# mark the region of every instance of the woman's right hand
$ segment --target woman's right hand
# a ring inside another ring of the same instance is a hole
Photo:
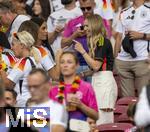
[[[84,54],[86,52],[81,43],[77,42],[74,47],[75,50],[82,54]]]
[[[79,27],[74,33],[75,37],[76,38],[85,36],[86,34],[85,30],[81,30]]]

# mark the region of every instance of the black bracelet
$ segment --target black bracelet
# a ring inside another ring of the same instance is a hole
[[[144,32],[142,40],[143,38],[144,40],[147,38],[147,34],[145,33]]]

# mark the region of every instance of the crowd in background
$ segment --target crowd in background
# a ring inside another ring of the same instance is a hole
[[[0,74],[1,78],[0,87],[0,107],[50,107],[50,128],[40,128],[26,131],[39,131],[43,132],[48,131],[57,132],[72,131],[76,128],[71,127],[78,125],[79,120],[90,125],[84,128],[85,132],[88,131],[94,132],[98,131],[96,126],[104,124],[114,123],[114,112],[116,104],[118,98],[131,96],[139,98],[139,102],[130,106],[127,114],[135,123],[134,128],[126,131],[133,132],[141,129],[149,130],[150,120],[150,96],[149,86],[150,78],[150,58],[149,54],[150,48],[150,0],[0,0]],[[0,131],[4,130],[5,122],[5,112],[0,109]],[[116,76],[120,79],[116,83]],[[10,130],[7,127],[6,131]]]

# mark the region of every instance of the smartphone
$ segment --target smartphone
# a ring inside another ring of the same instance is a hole
[[[78,41],[74,40],[71,41],[74,43],[80,43]]]
[[[84,26],[82,24],[80,27],[80,30],[84,30]]]
[[[74,119],[70,119],[70,127],[69,125],[70,130],[77,132],[89,132],[90,131],[90,127],[88,123],[88,122],[80,120]]]
[[[79,42],[75,40],[72,40],[72,45],[74,45]]]

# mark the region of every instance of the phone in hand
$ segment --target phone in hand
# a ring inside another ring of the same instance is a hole
[[[72,47],[75,51],[75,45],[80,42],[77,41],[75,40],[72,40]]]
[[[80,30],[84,30],[84,26],[82,24],[80,27]]]
[[[78,41],[74,40],[72,40],[72,44],[74,45],[78,43]]]

